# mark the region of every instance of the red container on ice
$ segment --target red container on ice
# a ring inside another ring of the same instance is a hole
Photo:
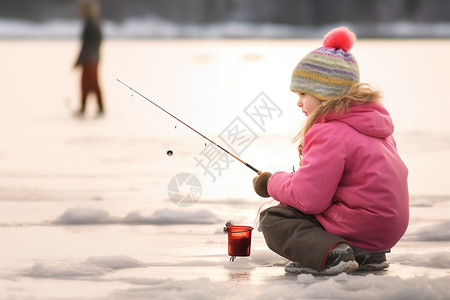
[[[249,226],[245,226],[227,225],[226,230],[228,234],[228,255],[233,256],[250,256],[251,239],[251,235],[253,227]]]

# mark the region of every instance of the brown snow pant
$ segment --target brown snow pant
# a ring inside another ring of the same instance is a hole
[[[81,104],[80,113],[84,113],[85,110],[87,97],[90,92],[94,92],[97,99],[98,111],[103,113],[104,109],[102,98],[102,94],[99,86],[98,77],[98,63],[87,63],[82,65],[81,89],[82,96],[81,99]]]
[[[284,257],[292,261],[297,262],[304,266],[317,270],[322,270],[324,266],[327,255],[334,246],[342,242],[349,243],[341,237],[325,231],[316,218],[312,215],[305,214],[295,208],[287,206],[275,206],[262,211],[260,215],[260,226],[267,245],[271,250]]]

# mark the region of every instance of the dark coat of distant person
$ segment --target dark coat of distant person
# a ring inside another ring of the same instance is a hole
[[[99,21],[89,17],[85,19],[84,29],[82,36],[82,47],[75,65],[78,66],[86,63],[99,62],[100,56],[100,47],[102,39],[102,33],[100,28]]]

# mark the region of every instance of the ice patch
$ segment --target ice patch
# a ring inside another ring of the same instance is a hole
[[[435,204],[434,203],[432,200],[425,197],[421,197],[419,198],[410,198],[410,206],[415,207],[431,207]]]
[[[320,281],[329,280],[330,279],[335,281],[336,282],[347,282],[349,279],[349,275],[344,272],[339,274],[332,277],[325,276],[319,276],[315,277],[314,275],[310,274],[301,274],[297,275],[297,281],[300,283],[311,283]]]
[[[406,299],[445,299],[450,294],[445,287],[448,283],[446,280],[438,279],[440,283],[434,282],[431,286],[432,279],[422,278],[416,278],[407,280],[403,280],[399,277],[381,276],[377,276],[370,274],[364,277],[356,276],[347,276],[347,281],[341,282],[332,277],[326,281],[314,283],[306,287],[300,294],[302,298],[313,299]]]
[[[102,256],[98,257],[90,257],[81,263],[71,264],[57,264],[37,263],[29,270],[24,272],[24,276],[40,278],[65,278],[90,277],[98,277],[121,269],[145,267],[145,264],[132,258],[125,256]]]
[[[432,207],[437,204],[442,204],[450,201],[450,197],[447,195],[427,195],[425,196],[411,196],[410,199],[410,206],[413,207]]]
[[[219,261],[201,260],[187,260],[189,261],[184,261],[164,262],[154,262],[147,264],[148,266],[155,267],[196,267],[200,266],[205,267],[219,266],[223,265],[223,262]]]
[[[377,276],[370,274],[366,276],[345,275],[346,280],[337,280],[339,276],[329,278],[317,277],[306,285],[299,285],[299,281],[283,281],[283,284],[272,284],[270,280],[265,284],[254,285],[247,282],[218,282],[203,278],[185,281],[181,280],[168,281],[146,287],[134,288],[113,293],[107,299],[125,299],[129,300],[140,299],[183,299],[192,300],[233,298],[240,299],[256,299],[260,300],[281,299],[287,300],[294,299],[362,299],[368,300],[373,299],[449,299],[450,293],[448,286],[449,278],[442,278],[432,279],[425,277],[419,277],[405,280],[398,277],[384,276]],[[303,280],[311,280],[311,276],[298,276]]]
[[[424,227],[419,229],[415,232],[410,235],[416,240],[421,241],[450,241],[450,221],[444,221],[444,222]]]
[[[392,255],[389,257],[389,261],[393,263],[398,263],[406,265],[419,266],[427,267],[432,268],[450,268],[450,252],[434,252],[436,253],[418,254],[410,253],[406,254]]]
[[[130,213],[125,217],[124,222],[128,224],[151,224],[155,225],[180,224],[215,224],[221,220],[212,212],[208,210],[204,209],[196,210],[192,211],[184,209],[183,210],[167,209],[161,209],[156,211],[150,216],[144,216],[140,211],[134,211]]]
[[[200,199],[198,203],[210,205],[222,205],[224,204],[234,206],[254,207],[259,205],[261,201],[256,201],[252,199],[236,198],[237,199],[231,198],[227,198],[223,199],[212,199],[214,200],[208,199]]]
[[[94,256],[87,259],[82,263],[93,265],[104,268],[116,270],[128,268],[134,268],[143,267],[145,264],[135,259],[125,256]]]
[[[78,207],[68,209],[61,215],[54,220],[51,224],[68,225],[85,225],[108,224],[135,224],[139,225],[143,224],[152,225],[189,224],[215,224],[221,221],[212,211],[204,209],[195,210],[185,209],[162,209],[154,211],[151,215],[146,216],[141,212],[136,210],[129,213],[123,218],[111,216],[108,211],[103,209],[89,208],[82,208]]]

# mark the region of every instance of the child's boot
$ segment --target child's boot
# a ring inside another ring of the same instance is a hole
[[[360,255],[356,256],[356,261],[358,262],[359,266],[358,270],[363,271],[375,271],[382,270],[389,267],[389,263],[386,260],[386,255],[383,251],[379,253],[369,253],[364,255]]]
[[[345,272],[350,273],[358,269],[358,264],[355,259],[352,248],[348,244],[344,243],[340,243],[331,250],[326,259],[323,269],[319,271],[303,266],[296,262],[292,262],[285,267],[285,272],[300,273],[307,273],[317,275],[336,275]]]

